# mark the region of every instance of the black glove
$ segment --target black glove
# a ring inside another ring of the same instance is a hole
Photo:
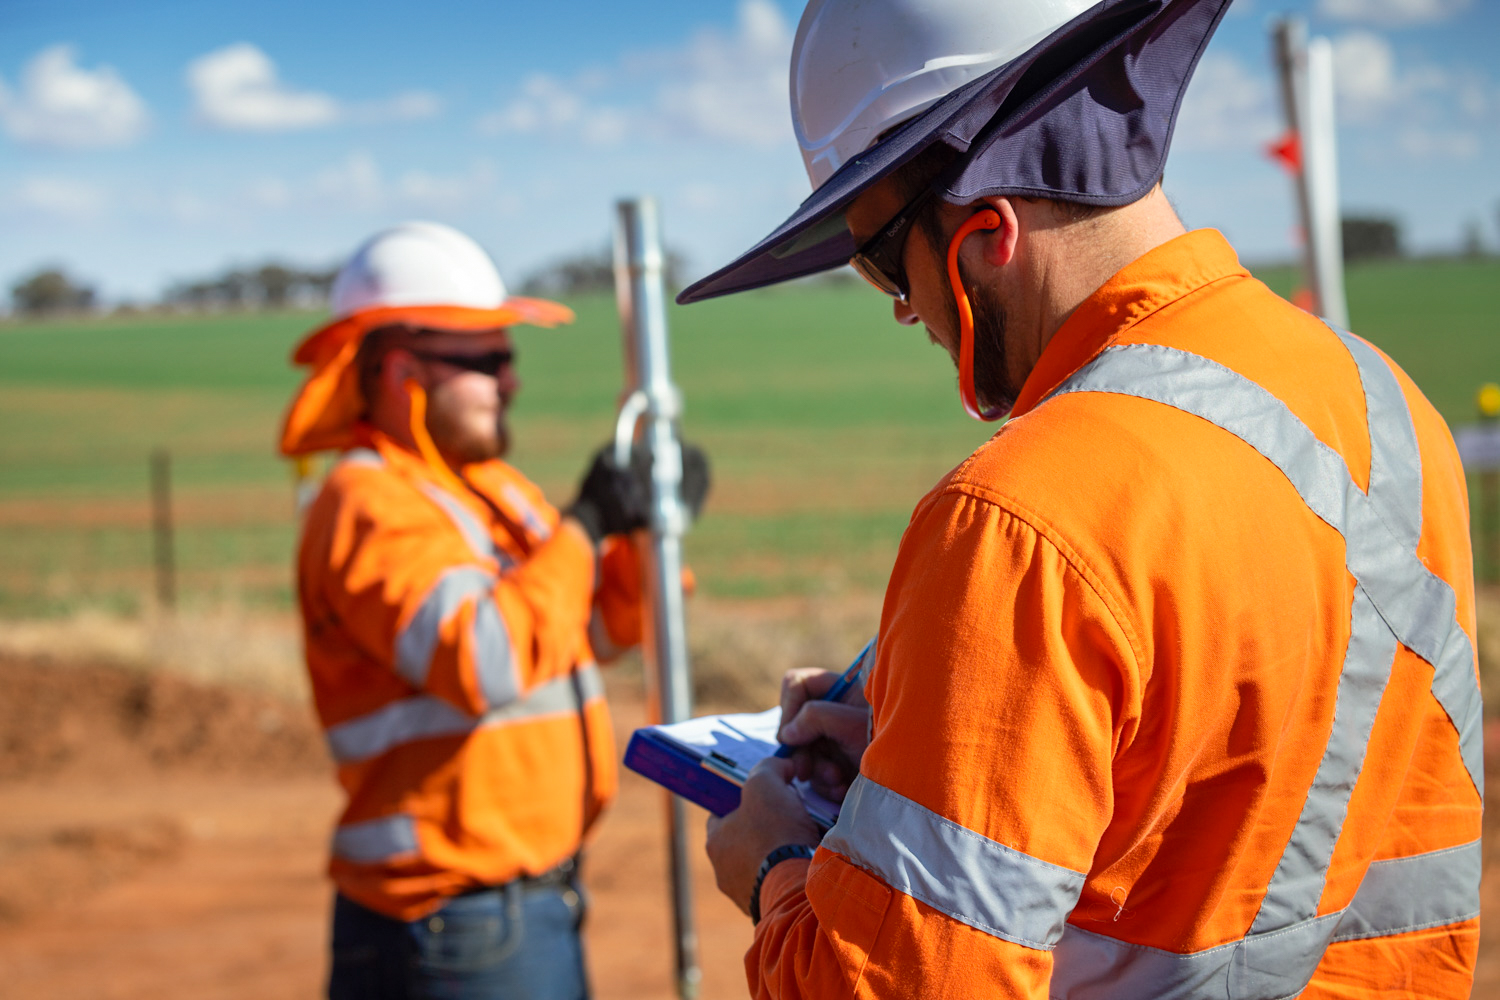
[[[630,532],[646,526],[649,520],[650,504],[648,487],[634,468],[621,468],[615,463],[612,446],[605,446],[598,451],[580,485],[577,499],[563,511],[564,516],[572,516],[581,524],[596,545],[607,535]]]
[[[681,444],[683,468],[681,487],[682,499],[695,521],[699,516],[711,487],[710,467],[705,451],[696,445],[685,442]]]
[[[700,446],[681,441],[682,469],[680,488],[682,500],[689,513],[691,521],[697,521],[711,486],[710,468],[706,454]],[[651,482],[651,471],[647,453],[643,448],[637,447],[632,454],[632,464],[643,485]]]

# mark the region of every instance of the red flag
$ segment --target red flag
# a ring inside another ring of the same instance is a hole
[[[1302,171],[1302,154],[1299,134],[1295,131],[1289,130],[1282,138],[1266,147],[1266,152],[1269,157],[1279,163],[1291,173],[1298,174]]]

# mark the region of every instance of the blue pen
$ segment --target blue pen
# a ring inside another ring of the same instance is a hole
[[[828,691],[818,701],[839,701],[853,685],[860,673],[864,661],[877,640],[873,636],[859,652],[850,665],[839,677]],[[780,758],[788,758],[797,748],[780,743],[774,755]]]

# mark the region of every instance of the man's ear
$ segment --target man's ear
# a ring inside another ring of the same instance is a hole
[[[996,196],[983,198],[982,203],[996,211],[1001,218],[1001,227],[981,233],[983,237],[981,244],[983,261],[994,267],[1004,267],[1014,260],[1019,239],[1019,224],[1017,214],[1010,198]]]
[[[411,352],[402,347],[393,347],[387,351],[381,363],[379,378],[382,389],[389,398],[402,398],[405,394],[405,384],[410,379],[419,378],[418,365]]]

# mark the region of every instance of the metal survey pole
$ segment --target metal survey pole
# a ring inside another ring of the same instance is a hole
[[[681,498],[682,456],[678,427],[682,396],[671,379],[662,250],[658,210],[653,198],[619,201],[614,258],[617,299],[624,338],[626,392],[615,430],[616,461],[629,462],[633,444],[643,448],[650,467],[651,517],[649,530],[636,536],[643,558],[648,608],[643,648],[647,661],[647,687],[653,722],[677,722],[691,717],[691,686],[684,611],[681,540],[689,518]],[[677,996],[688,1000],[697,996],[701,979],[693,917],[692,886],[682,799],[667,792],[668,844],[676,951]]]
[[[1343,270],[1341,224],[1338,189],[1333,55],[1331,45],[1326,38],[1307,39],[1305,21],[1290,17],[1276,22],[1273,32],[1285,114],[1289,130],[1297,137],[1298,159],[1296,185],[1303,236],[1303,266],[1316,313],[1343,328],[1349,325]]]

